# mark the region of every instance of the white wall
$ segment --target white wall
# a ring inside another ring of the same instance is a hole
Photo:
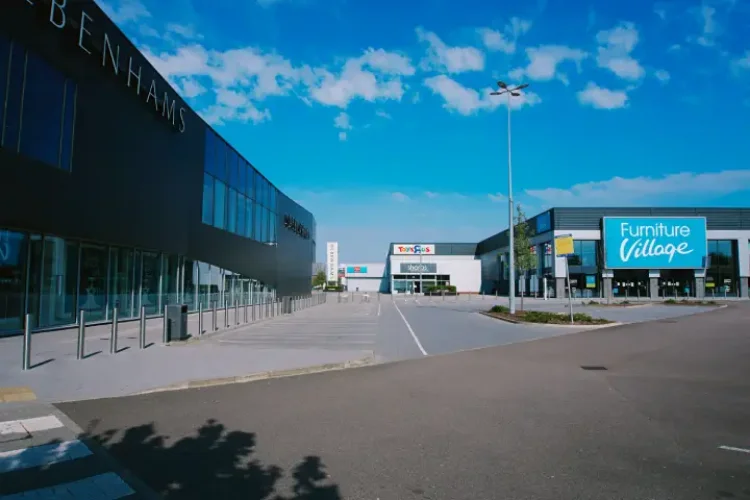
[[[347,290],[351,292],[355,291],[364,292],[373,292],[375,293],[381,291],[382,278],[375,278],[351,277],[347,279]],[[384,290],[387,289],[384,285]]]
[[[437,264],[437,274],[450,275],[450,284],[456,287],[458,292],[471,293],[479,293],[481,282],[481,261],[472,256],[458,255],[426,255],[422,257],[422,263],[433,263]],[[400,274],[400,263],[420,263],[420,256],[408,255],[391,255],[391,281],[394,274]]]

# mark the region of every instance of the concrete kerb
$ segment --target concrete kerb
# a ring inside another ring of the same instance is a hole
[[[254,382],[264,380],[297,376],[302,375],[357,368],[368,366],[374,363],[373,355],[362,358],[341,363],[337,363],[318,365],[308,367],[274,371],[268,371],[238,376],[202,379],[187,381],[147,390],[134,393],[129,395],[142,395],[162,392],[166,392],[233,384]]]

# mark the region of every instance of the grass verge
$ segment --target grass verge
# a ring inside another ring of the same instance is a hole
[[[516,311],[516,314],[511,315],[507,307],[496,305],[486,313],[490,316],[507,321],[518,323],[551,324],[564,325],[570,325],[570,318],[569,314],[565,314],[541,311]],[[573,318],[574,324],[583,325],[596,325],[609,324],[614,322],[601,318],[596,318],[584,313],[574,313]]]

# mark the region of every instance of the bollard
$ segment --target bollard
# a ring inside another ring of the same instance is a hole
[[[270,304],[271,316],[272,318],[275,317],[275,300],[272,300]]]
[[[31,314],[26,314],[25,317],[24,332],[23,349],[22,370],[30,370],[31,348]]]
[[[168,326],[167,309],[167,305],[165,305],[164,307],[163,324],[162,341],[165,345],[168,341]]]
[[[217,331],[217,308],[216,301],[213,302],[212,315],[212,329],[213,331]]]
[[[248,305],[246,302],[244,305],[244,312],[243,319],[243,323],[248,323]]]
[[[142,306],[140,312],[139,346],[140,349],[145,349],[146,339],[146,310],[145,306]]]
[[[83,359],[85,356],[85,310],[81,309],[79,312],[78,339],[77,340],[77,359]]]
[[[257,305],[253,304],[251,306],[251,321],[254,322],[255,322],[256,318],[256,306]]]
[[[198,316],[198,327],[199,331],[198,334],[199,336],[203,335],[203,310],[202,303],[199,303]]]
[[[495,296],[496,300],[498,296],[498,293],[496,289],[495,291]]]
[[[227,328],[229,327],[228,305],[228,300],[226,299],[225,298],[224,315],[224,327]]]
[[[235,302],[234,309],[235,325],[239,325],[239,319],[238,304],[236,300]]]
[[[114,307],[113,312],[113,318],[111,327],[110,342],[110,354],[116,354],[117,350],[118,323],[119,309],[118,307]]]

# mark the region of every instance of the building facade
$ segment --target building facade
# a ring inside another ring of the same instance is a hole
[[[312,214],[288,198],[193,111],[93,1],[6,0],[0,4],[0,300],[0,334],[19,332],[28,313],[34,329],[56,328],[77,323],[78,310],[85,309],[87,322],[109,321],[116,306],[121,318],[136,318],[144,306],[148,315],[159,315],[165,304],[186,303],[191,310],[216,304],[265,300],[269,297],[309,293],[317,224]]]
[[[395,243],[390,245],[386,266],[386,270],[390,283],[390,290],[394,293],[423,293],[433,286],[446,285],[454,285],[459,293],[479,293],[481,284],[481,262],[475,258],[477,245],[472,243]]]
[[[616,297],[629,298],[736,297],[747,298],[750,273],[750,209],[708,208],[554,208],[529,219],[531,251],[537,256],[537,266],[519,277],[516,289],[532,295],[558,297],[568,297],[568,274],[571,292],[575,298],[599,298]],[[497,291],[502,294],[508,292],[508,234],[507,230],[478,243],[477,256],[482,264],[482,290],[486,293]],[[566,257],[555,257],[555,237],[572,235],[574,252]]]
[[[376,263],[343,264],[340,266],[344,275],[341,279],[341,283],[345,286],[348,291],[361,292],[386,293],[389,292],[390,281],[387,271],[387,267],[384,262]]]

